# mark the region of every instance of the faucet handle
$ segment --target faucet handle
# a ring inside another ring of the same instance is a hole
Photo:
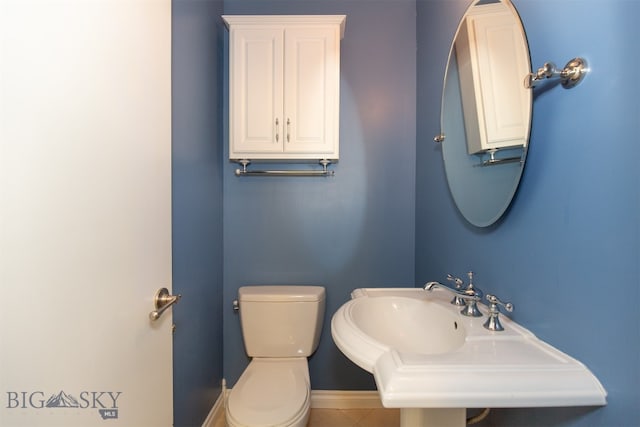
[[[514,308],[513,303],[505,303],[498,298],[494,295],[487,294],[486,299],[489,303],[489,313],[487,321],[485,322],[483,326],[488,329],[492,331],[501,331],[505,329],[501,324],[499,318],[500,311],[499,310],[499,306],[502,306],[508,312],[512,312]]]
[[[487,294],[486,297],[487,300],[490,304],[490,311],[492,307],[496,309],[497,311],[497,306],[500,305],[504,307],[506,311],[511,312],[512,312],[514,307],[512,303],[505,303],[495,296],[496,295]]]
[[[452,276],[451,274],[447,274],[447,280],[453,282],[455,286],[456,289],[461,289],[463,284],[463,280],[457,277]],[[450,303],[457,306],[462,306],[466,305],[465,301],[460,297],[456,295],[451,301]]]
[[[450,274],[447,274],[447,280],[453,282],[454,282],[455,286],[457,289],[461,289],[463,282],[461,278],[455,277]]]

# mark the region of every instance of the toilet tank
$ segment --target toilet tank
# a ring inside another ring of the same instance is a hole
[[[321,286],[244,286],[239,289],[239,308],[242,332],[247,354],[251,357],[308,357],[317,349],[324,319],[325,301],[325,288]]]

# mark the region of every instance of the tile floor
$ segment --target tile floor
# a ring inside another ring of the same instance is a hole
[[[359,409],[336,409],[312,408],[307,426],[305,427],[400,427],[400,409],[377,408]],[[209,424],[210,427],[227,427],[223,413],[213,424]],[[478,411],[474,416],[481,414]]]
[[[307,427],[399,427],[400,423],[400,413],[399,409],[387,409],[382,408],[378,409],[312,409]]]
[[[310,418],[307,427],[399,427],[400,423],[400,414],[399,409],[387,409],[381,408],[379,409],[311,409]],[[213,427],[226,427],[223,416]]]

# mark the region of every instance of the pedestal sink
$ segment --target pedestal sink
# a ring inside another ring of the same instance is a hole
[[[473,318],[460,315],[459,308],[449,304],[450,295],[442,291],[427,292],[417,288],[364,288],[353,291],[351,300],[345,303],[333,316],[331,326],[333,339],[339,349],[358,366],[373,374],[383,406],[401,408],[401,426],[465,426],[466,408],[511,407],[596,406],[606,405],[606,392],[598,380],[583,364],[537,338],[532,333],[506,317],[501,318],[505,330],[500,332],[489,331],[482,326],[486,318],[486,308],[482,306],[483,318]]]

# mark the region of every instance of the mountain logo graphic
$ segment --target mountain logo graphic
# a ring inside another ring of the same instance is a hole
[[[77,399],[61,390],[57,395],[55,394],[50,397],[47,401],[45,405],[48,408],[76,408],[80,407],[79,403],[78,403]]]

